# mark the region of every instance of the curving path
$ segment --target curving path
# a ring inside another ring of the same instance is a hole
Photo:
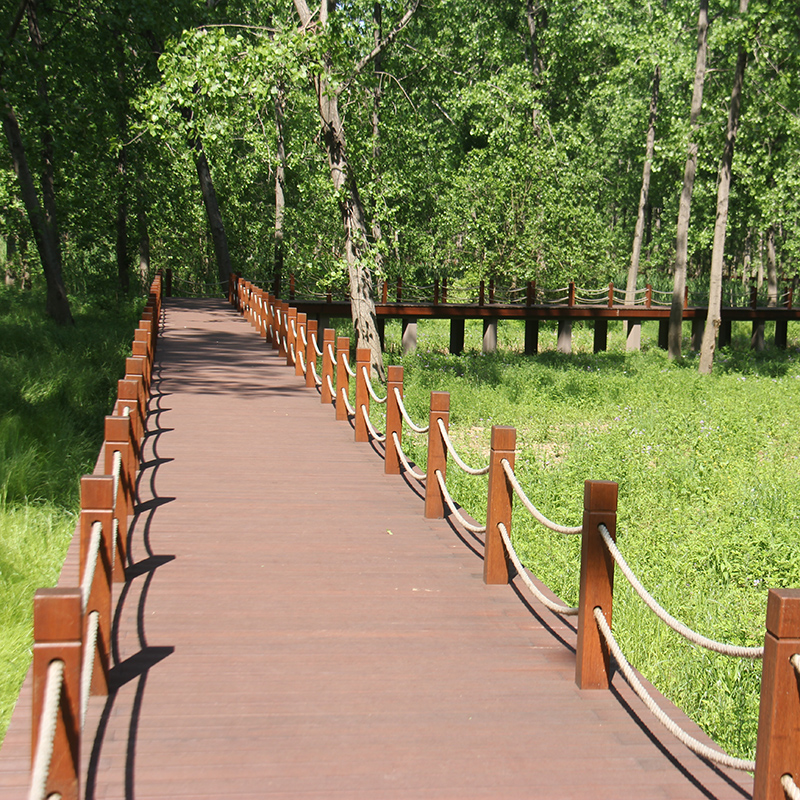
[[[712,767],[672,740],[644,709],[618,674],[610,692],[579,691],[574,684],[574,629],[527,598],[524,588],[483,585],[480,542],[444,521],[423,520],[421,498],[401,477],[384,476],[382,460],[371,446],[354,444],[351,425],[333,420],[333,412],[287,368],[233,309],[219,300],[167,300],[139,487],[140,510],[132,526],[130,581],[119,597],[113,695],[92,699],[88,724],[98,730],[93,752],[85,752],[87,798],[154,800],[162,798],[591,798],[741,798],[750,796],[751,778]],[[0,798],[25,796],[25,690],[0,757]],[[676,718],[706,742],[694,725],[672,708]]]

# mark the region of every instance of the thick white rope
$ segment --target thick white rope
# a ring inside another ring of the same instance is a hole
[[[668,613],[643,587],[627,563],[611,537],[606,526],[601,524],[598,529],[610,553],[632,587],[644,602],[656,615],[660,619],[672,629],[692,643],[726,656],[755,659],[763,658],[764,647],[748,647],[731,645],[710,639],[694,631]]]
[[[392,437],[396,451],[406,471],[418,481],[422,481],[426,479],[426,474],[415,471],[410,464],[402,449],[397,433],[393,430]]]
[[[594,610],[594,617],[601,633],[608,647],[629,684],[642,701],[654,715],[675,737],[696,754],[711,761],[730,768],[751,772],[755,770],[755,761],[746,760],[733,757],[723,752],[714,749],[702,743],[679,726],[660,708],[638,679],[633,669],[625,657],[616,641],[601,609],[597,606]]]
[[[336,360],[332,344],[328,343],[327,347],[330,358],[332,363],[335,364]]]
[[[297,340],[297,337],[296,318],[290,318],[290,323],[293,337]]]
[[[460,524],[466,529],[474,533],[485,533],[486,529],[485,525],[481,526],[472,524],[467,521],[459,511],[452,497],[447,489],[445,480],[440,470],[436,470],[435,474],[444,498],[451,512],[457,519]]]
[[[122,462],[122,456],[121,451],[115,450],[113,454],[113,465],[112,469],[113,483],[112,509],[116,509]]]
[[[356,373],[350,366],[348,359],[341,359],[341,362],[345,369],[345,370],[350,377],[356,377]]]
[[[551,611],[563,616],[576,616],[580,610],[576,607],[572,607],[556,603],[545,596],[536,586],[530,578],[519,558],[514,548],[505,524],[501,522],[497,526],[505,545],[506,551],[516,570],[526,586],[539,601],[547,608]]]
[[[307,348],[308,344],[307,338],[306,335],[305,329],[304,327],[300,329],[300,337],[302,341],[304,348]]]
[[[375,402],[379,404],[383,404],[387,402],[387,396],[379,397],[374,391],[366,367],[362,367],[362,373],[369,393],[371,397]]]
[[[289,350],[292,360],[293,361],[297,361],[297,357],[295,353],[295,350],[294,343],[289,344]]]
[[[501,461],[504,471],[516,494],[526,508],[536,520],[549,529],[562,534],[569,535],[581,534],[582,530],[582,526],[564,526],[554,523],[543,515],[532,503],[522,488],[508,460],[503,458]]]
[[[313,361],[309,364],[316,386],[322,386],[322,380],[318,376],[315,363]]]
[[[363,404],[360,406],[361,412],[371,436],[379,442],[385,442],[386,438],[385,434],[381,434],[374,427],[371,421],[365,405]]]
[[[794,668],[799,679],[800,677],[800,654],[795,654],[791,657],[790,662]]]
[[[44,694],[44,700],[41,713],[29,795],[29,800],[44,800],[52,755],[57,722],[58,712],[64,677],[64,662],[57,658],[48,665]]]
[[[336,397],[336,393],[332,383],[331,377],[328,373],[325,377],[327,383],[328,389],[332,397]]]
[[[410,428],[415,432],[421,434],[427,433],[429,430],[429,425],[423,426],[417,426],[409,416],[406,410],[398,388],[394,386],[394,391],[395,395],[401,415]]]
[[[349,402],[348,396],[343,386],[340,391],[341,396],[346,409],[349,416],[355,416],[355,410]]]
[[[82,611],[85,613],[91,591],[98,560],[102,531],[102,524],[99,522],[95,522],[92,527],[91,536],[81,585],[82,599]]]
[[[282,339],[282,344],[284,352],[288,351],[288,347],[287,340],[285,336],[283,336]]]
[[[303,355],[303,350],[297,352],[297,358],[300,362],[301,368],[305,376],[307,369],[305,359]]]
[[[318,341],[316,333],[312,333],[312,341],[315,352],[318,357],[320,357],[323,355],[323,351],[318,347],[317,341]]]
[[[787,797],[791,800],[800,800],[800,789],[794,781],[791,775],[787,773],[781,777],[781,784]]]
[[[462,470],[468,474],[475,476],[486,475],[489,471],[489,465],[482,468],[473,468],[466,464],[459,456],[449,436],[443,421],[440,416],[437,420],[440,432],[442,436],[448,451],[456,463]]]
[[[81,731],[84,728],[92,681],[99,628],[99,614],[96,610],[89,613],[87,633],[83,651],[83,662],[81,672]]]

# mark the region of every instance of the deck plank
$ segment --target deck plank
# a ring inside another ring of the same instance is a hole
[[[581,691],[574,684],[575,629],[526,596],[526,589],[483,585],[479,545],[446,521],[422,519],[422,502],[400,477],[383,475],[383,463],[370,446],[354,444],[351,425],[334,421],[332,410],[287,369],[241,317],[220,301],[167,301],[139,487],[140,512],[131,526],[132,577],[118,599],[115,690],[110,698],[92,698],[86,730],[98,732],[93,747],[84,747],[88,797],[101,798],[450,798],[741,798],[751,795],[752,779],[707,765],[665,734],[617,675],[611,692]],[[0,758],[0,797],[19,797],[24,722],[24,691]],[[676,709],[671,710],[700,739],[706,738]]]

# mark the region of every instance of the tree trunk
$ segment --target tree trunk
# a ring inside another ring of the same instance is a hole
[[[117,181],[118,179],[116,234],[116,256],[118,279],[121,290],[127,294],[130,287],[130,274],[128,252],[128,237],[127,233],[128,219],[128,186],[127,163],[127,149],[124,143],[127,139],[127,103],[125,89],[125,53],[123,44],[122,33],[118,31],[115,37],[117,52],[117,76],[120,92],[120,99],[117,111],[117,125],[121,143],[117,158]]]
[[[382,67],[382,54],[379,53],[375,58],[373,66],[376,74],[376,83],[372,97],[372,156],[373,178],[377,188],[380,184],[380,158],[381,154],[380,137],[380,105],[382,93],[381,77]],[[381,248],[383,233],[378,215],[374,213],[372,223],[372,237],[375,244],[375,268],[378,275],[383,275],[383,256]],[[374,44],[377,49],[382,39],[382,7],[379,1],[373,4]]]
[[[211,175],[209,165],[199,135],[195,140],[194,148],[197,171],[210,228],[217,266],[219,280],[223,287],[228,285],[229,277],[232,271],[225,230]]]
[[[138,252],[139,250],[139,278],[142,289],[146,290],[150,283],[150,243],[146,212],[142,206],[138,213],[139,239]]]
[[[372,271],[370,262],[374,257],[369,241],[366,217],[355,178],[347,158],[345,134],[338,110],[338,95],[327,79],[332,66],[328,62],[322,73],[314,78],[314,82],[331,178],[338,201],[344,231],[345,255],[348,268],[352,318],[356,337],[356,346],[370,349],[372,369],[380,379],[384,378],[383,358],[377,328]],[[293,0],[303,26],[308,26],[313,19],[305,0]],[[328,20],[328,2],[322,2],[319,13],[319,27],[326,27]]]
[[[276,296],[280,296],[284,265],[284,228],[285,206],[285,176],[286,158],[285,149],[284,118],[286,99],[283,85],[279,85],[277,95],[275,99],[275,111],[277,142],[277,161],[275,183],[274,257],[273,272],[273,292]]]
[[[682,325],[688,255],[688,232],[693,185],[697,166],[698,146],[695,140],[699,127],[698,119],[702,106],[703,91],[706,68],[708,23],[708,0],[700,0],[698,23],[697,52],[694,84],[690,115],[691,131],[679,208],[676,239],[676,254],[673,292],[670,315],[668,343],[668,354],[671,359],[681,358],[682,353]]]
[[[739,121],[743,80],[747,59],[746,49],[740,43],[730,104],[728,124],[719,177],[716,217],[712,251],[708,314],[705,325],[700,355],[699,372],[703,374],[710,374],[712,370],[718,330],[721,322],[721,296],[724,255],[734,145]],[[747,12],[748,0],[740,0],[739,13],[743,14]]]
[[[14,110],[3,91],[2,109],[3,126],[10,148],[14,169],[18,179],[22,197],[37,246],[46,281],[46,313],[54,319],[59,325],[74,324],[62,275],[60,257],[58,251],[58,241],[53,239],[52,232],[47,224],[36,191],[33,176],[29,167],[20,130]]]
[[[660,69],[657,65],[654,73],[651,99],[649,110],[649,120],[646,144],[646,150],[636,225],[633,242],[631,260],[627,280],[625,300],[626,305],[633,305],[635,301],[636,290],[641,250],[644,232],[645,213],[649,194],[651,168],[654,150],[655,133],[660,75]]]

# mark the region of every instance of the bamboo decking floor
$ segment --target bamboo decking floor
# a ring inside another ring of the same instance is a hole
[[[86,732],[98,732],[84,747],[87,798],[459,798],[743,798],[752,792],[751,776],[718,769],[691,754],[661,729],[617,674],[611,691],[579,691],[574,684],[574,628],[529,599],[519,586],[484,586],[480,543],[446,521],[423,520],[421,499],[402,477],[383,475],[383,463],[371,446],[354,444],[351,425],[333,420],[333,412],[287,368],[235,311],[220,301],[169,300],[158,350],[136,517],[132,523],[130,580],[118,594],[112,695],[92,698]],[[30,697],[25,686],[0,757],[0,797],[22,797],[27,782]],[[699,738],[706,739],[677,709],[671,710]]]

